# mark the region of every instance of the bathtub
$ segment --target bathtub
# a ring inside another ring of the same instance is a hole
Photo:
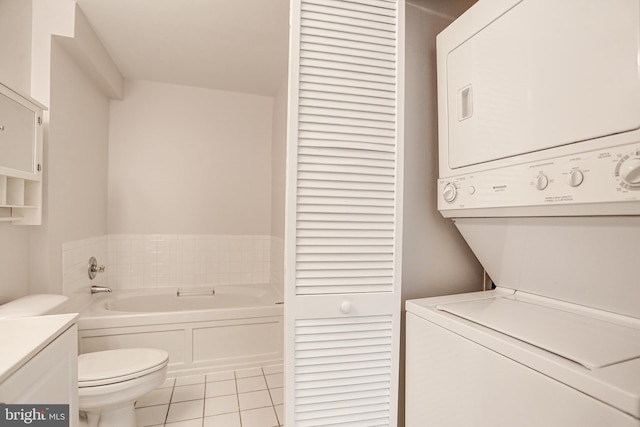
[[[281,363],[283,359],[283,303],[272,285],[232,285],[198,288],[166,288],[150,290],[115,290],[111,293],[102,293],[93,295],[90,302],[81,310],[78,322],[79,352],[84,353],[118,348],[149,347],[164,349],[169,353],[169,376],[177,376]]]

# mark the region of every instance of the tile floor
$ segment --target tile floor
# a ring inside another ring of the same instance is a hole
[[[139,427],[255,427],[278,427],[284,425],[283,410],[283,364],[265,367],[214,373],[167,379],[165,383],[136,402],[136,411],[137,423]]]

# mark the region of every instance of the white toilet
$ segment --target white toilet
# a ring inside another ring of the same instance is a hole
[[[135,401],[154,389],[165,381],[168,362],[168,353],[164,350],[148,348],[132,348],[111,350],[82,354],[78,358],[78,391],[81,416],[91,427],[136,427],[135,411],[134,407]],[[38,316],[52,313],[68,299],[64,296],[40,294],[26,296],[0,306],[0,319],[4,318]]]
[[[78,373],[79,407],[82,415],[86,415],[89,426],[112,427],[135,427],[136,423],[134,405],[135,401],[154,389],[165,381],[168,361],[168,353],[163,350],[148,348],[131,348],[111,350],[82,354],[78,356]]]

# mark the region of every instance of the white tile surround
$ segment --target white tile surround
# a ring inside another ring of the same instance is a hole
[[[282,239],[263,235],[151,235],[117,234],[65,243],[63,247],[63,294],[69,295],[86,290],[93,284],[109,286],[116,289],[150,288],[182,286],[278,283],[282,281],[283,262]],[[87,275],[87,264],[90,256],[96,256],[98,263],[107,266],[106,271],[91,282]]]

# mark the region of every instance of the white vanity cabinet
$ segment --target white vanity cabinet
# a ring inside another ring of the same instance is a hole
[[[36,405],[69,404],[70,427],[78,426],[77,356],[77,328],[76,324],[77,314],[63,314],[47,316],[0,320],[0,340],[3,349],[0,355],[0,402],[8,404],[31,404]]]
[[[46,108],[33,99],[21,95],[0,83],[0,222],[6,221],[21,225],[41,225],[42,209],[41,211],[42,190],[43,112]]]

